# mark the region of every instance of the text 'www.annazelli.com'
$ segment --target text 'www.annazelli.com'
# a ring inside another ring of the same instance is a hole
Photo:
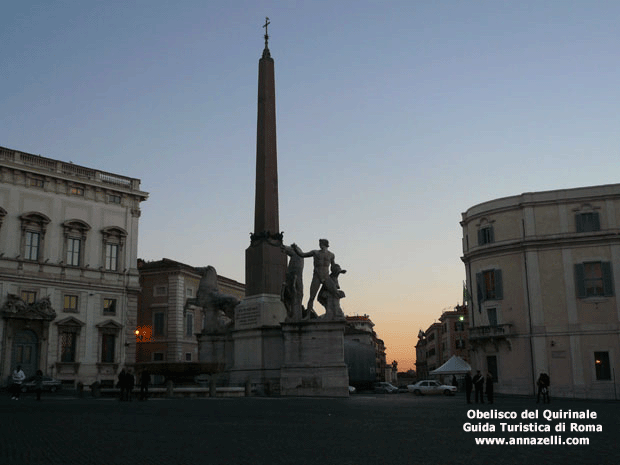
[[[563,438],[560,434],[547,437],[533,437],[489,438],[488,437],[482,438],[475,438],[475,444],[480,445],[530,445],[589,445],[589,438],[587,437]]]

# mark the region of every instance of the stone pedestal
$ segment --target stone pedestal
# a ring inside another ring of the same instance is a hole
[[[344,336],[345,320],[332,321],[313,320],[294,323],[282,323],[282,332],[284,344],[284,362],[280,371],[280,394],[286,396],[314,396],[347,397],[349,393],[348,369],[344,361]]]
[[[280,368],[283,362],[283,342],[280,324],[286,318],[286,309],[279,296],[268,294],[260,294],[255,296],[247,297],[235,308],[235,328],[232,333],[234,349],[234,365],[230,372],[230,384],[235,385],[243,385],[248,381],[267,394],[279,394]]]
[[[198,344],[199,358],[199,362],[211,364],[216,367],[218,372],[222,372],[227,369],[231,368],[233,361],[233,345],[230,333],[226,334],[208,333],[203,332],[197,336]]]

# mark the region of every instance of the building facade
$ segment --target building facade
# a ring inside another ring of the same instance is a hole
[[[438,322],[431,324],[426,331],[419,330],[418,341],[416,345],[416,375],[418,380],[427,379],[432,376],[430,372],[440,367],[454,355],[458,356],[469,363],[468,320],[467,319],[468,311],[467,305],[456,305],[453,310],[442,312]]]
[[[200,310],[192,305],[185,308],[187,299],[195,298],[204,270],[165,258],[158,261],[149,262],[139,261],[140,285],[141,289],[138,316],[138,346],[136,362],[199,362],[197,336],[203,329],[203,316]],[[218,275],[217,280],[219,291],[242,299],[245,294],[245,285],[236,281]]]
[[[526,194],[494,200],[473,207],[462,214],[463,242],[463,259],[466,269],[468,293],[473,297],[469,316],[471,359],[472,368],[491,372],[496,379],[498,393],[534,394],[537,377],[543,372],[550,374],[552,395],[564,397],[613,399],[620,390],[614,374],[620,371],[620,303],[616,297],[620,286],[620,184],[616,184]]]
[[[136,322],[139,285],[136,265],[140,204],[149,194],[140,190],[140,180],[0,147],[0,378],[5,383],[14,366],[21,365],[28,377],[39,369],[69,385],[79,382],[89,384],[95,381],[111,384],[126,360],[133,361],[135,357],[135,338],[133,334]]]

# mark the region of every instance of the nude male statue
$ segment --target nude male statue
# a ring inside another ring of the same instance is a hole
[[[330,266],[335,266],[335,255],[328,250],[329,244],[328,239],[319,239],[319,245],[320,249],[304,253],[295,245],[293,247],[297,254],[302,257],[313,257],[314,261],[314,269],[313,276],[310,288],[310,295],[307,307],[308,312],[313,310],[313,303],[321,285],[327,281],[330,275]]]

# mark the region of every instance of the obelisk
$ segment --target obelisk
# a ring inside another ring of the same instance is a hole
[[[257,132],[255,211],[255,222],[250,245],[246,250],[246,296],[235,309],[235,320],[232,335],[234,350],[233,366],[230,372],[230,382],[234,385],[248,382],[258,390],[268,393],[279,393],[280,371],[283,360],[283,342],[281,324],[286,319],[286,309],[280,297],[286,273],[287,257],[282,248],[282,234],[279,230],[275,94],[274,63],[268,47],[268,17],[265,26],[265,47],[259,63]]]
[[[280,249],[282,238],[279,227],[278,183],[276,131],[275,81],[274,74],[274,61],[269,52],[267,27],[269,23],[268,18],[265,24],[265,47],[259,62],[256,166],[255,211],[254,231],[251,235],[251,243],[246,252],[246,297],[262,294],[280,295],[286,272],[287,260],[286,254]]]

